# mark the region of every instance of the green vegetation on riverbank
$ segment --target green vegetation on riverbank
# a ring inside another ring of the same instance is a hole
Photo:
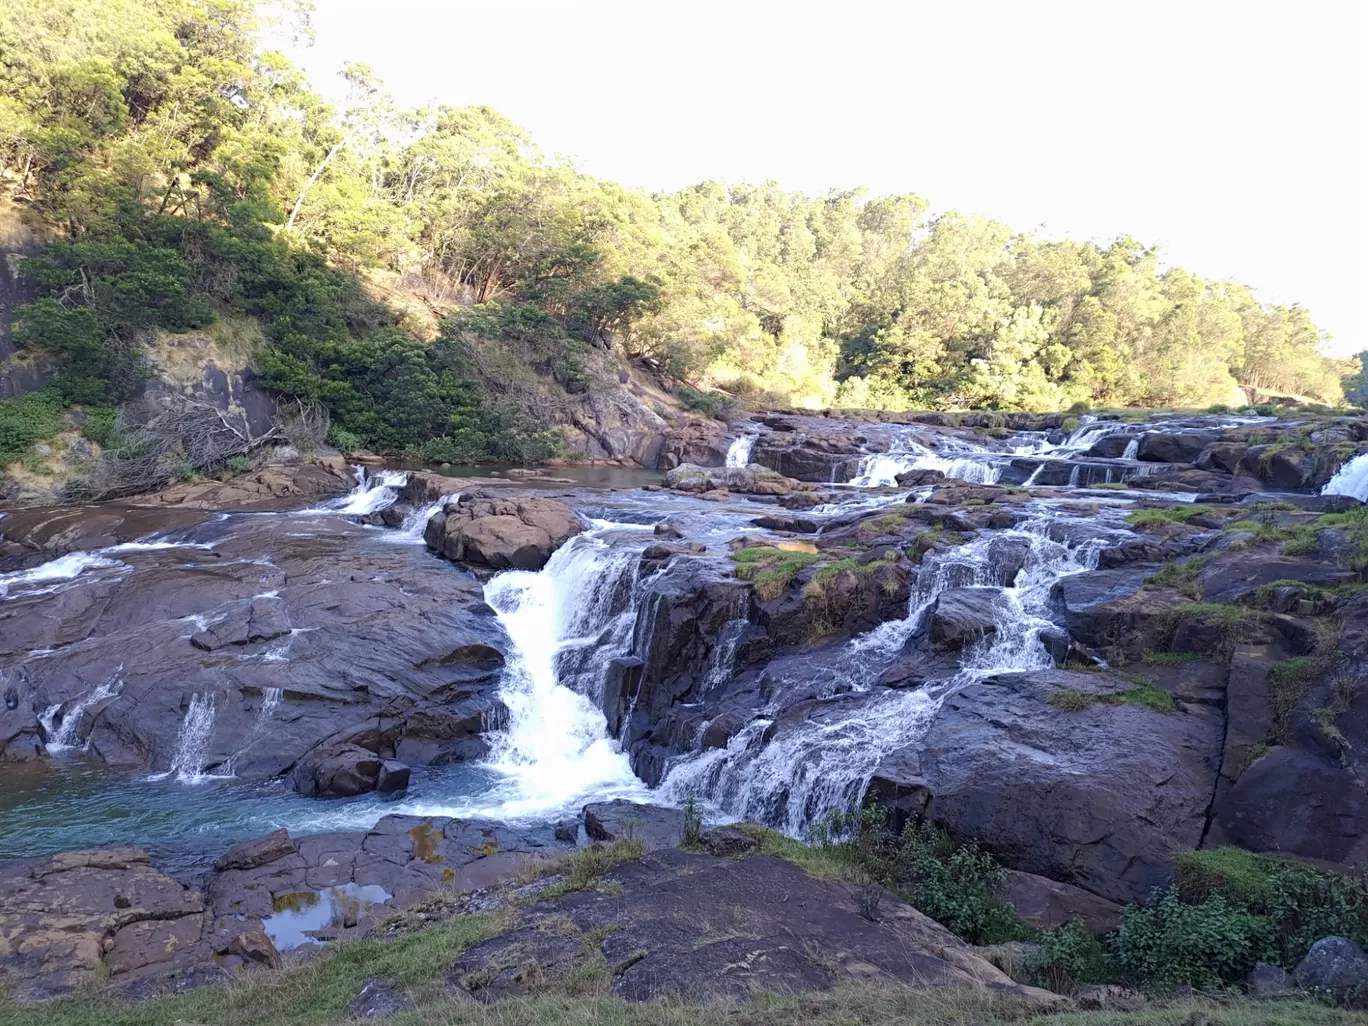
[[[709,410],[734,402],[880,408],[1085,409],[1088,404],[1197,406],[1228,402],[1236,384],[1336,404],[1358,364],[1321,356],[1321,336],[1304,308],[1263,305],[1247,288],[1160,267],[1157,252],[1127,237],[1106,245],[1040,239],[978,216],[932,213],[918,195],[872,196],[855,189],[811,198],[776,186],[706,182],[668,195],[636,192],[543,156],[523,130],[487,107],[397,109],[367,66],[346,65],[347,100],[330,107],[280,54],[260,49],[262,16],[253,0],[133,0],[104,4],[13,0],[0,15],[0,175],[47,246],[27,267],[41,295],[20,313],[14,338],[22,349],[63,361],[51,392],[64,404],[115,406],[136,391],[152,336],[192,337],[227,317],[254,321],[260,339],[253,361],[272,388],[330,410],[336,441],[441,460],[536,460],[554,452],[566,411],[618,388],[622,362]],[[29,444],[15,436],[2,443],[7,457]]]

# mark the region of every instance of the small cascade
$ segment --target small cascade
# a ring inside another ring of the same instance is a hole
[[[1081,467],[1077,464],[1073,464],[1068,481],[1067,486],[1071,488],[1077,488],[1079,485],[1080,473]]]
[[[1041,461],[1023,483],[1023,487],[1028,488],[1035,486],[1039,477],[1045,468],[1046,464]]]
[[[634,594],[641,547],[612,545],[605,539],[616,527],[585,532],[561,547],[540,572],[506,571],[488,581],[484,594],[512,642],[499,694],[509,713],[506,728],[496,738],[487,766],[507,779],[508,786],[499,793],[499,815],[516,818],[557,812],[592,798],[643,796],[645,789],[608,733],[600,702],[604,676],[611,659],[628,651],[635,619]]]
[[[950,457],[936,453],[912,438],[899,438],[894,449],[860,458],[855,475],[848,484],[859,487],[896,487],[898,476],[914,470],[937,470],[949,478],[975,483],[996,483],[1001,477],[1004,454],[957,445],[954,450],[965,455]]]
[[[1345,462],[1321,490],[1322,495],[1341,495],[1350,496],[1364,502],[1368,502],[1368,453],[1362,453]]]
[[[215,715],[215,704],[213,695],[209,693],[202,694],[192,694],[187,712],[180,729],[170,768],[166,773],[154,775],[153,779],[163,779],[172,776],[181,783],[196,784],[210,777],[204,771],[213,736]]]
[[[403,544],[417,544],[423,542],[425,529],[432,517],[442,510],[445,506],[460,501],[461,492],[453,492],[442,496],[435,502],[422,507],[413,507],[405,516],[399,527],[384,533],[385,540]]]
[[[917,742],[931,723],[943,699],[958,688],[996,674],[1051,667],[1055,664],[1041,637],[1051,627],[1049,596],[1059,578],[1093,569],[1106,542],[1099,538],[1071,547],[1049,538],[1050,518],[1042,517],[998,536],[1024,538],[1028,545],[1025,564],[1011,586],[1000,588],[993,633],[973,646],[964,656],[958,674],[911,691],[871,687],[874,679],[922,624],[936,597],[948,587],[991,586],[997,572],[991,537],[979,539],[939,556],[910,600],[907,619],[882,626],[849,644],[852,662],[874,670],[852,678],[855,693],[831,698],[799,722],[766,739],[778,710],[770,710],[733,736],[726,748],[687,754],[670,764],[660,790],[665,801],[682,802],[692,794],[737,817],[765,822],[795,837],[804,837],[809,825],[860,800],[871,776],[885,756]]]
[[[751,454],[758,436],[754,434],[741,434],[731,442],[726,455],[725,466],[729,468],[743,468],[749,465]]]
[[[63,702],[49,707],[38,717],[47,738],[45,747],[49,753],[76,749],[88,750],[90,742],[89,735],[83,741],[78,734],[85,711],[98,703],[122,693],[124,683],[121,675],[122,669],[122,666],[88,693],[70,704],[64,714],[62,710]]]
[[[1130,439],[1121,457],[1126,460],[1136,460],[1138,457],[1138,452],[1140,440],[1138,437]]]
[[[283,688],[268,687],[263,690],[262,703],[259,710],[257,724],[263,728],[273,716],[275,711],[281,703],[283,696]]]
[[[8,598],[13,590],[17,595],[46,593],[62,583],[73,579],[88,570],[111,567],[124,566],[120,561],[108,558],[98,552],[73,552],[26,570],[0,575],[0,602]]]
[[[400,492],[407,480],[407,472],[383,470],[368,475],[364,466],[358,466],[353,469],[357,484],[349,493],[318,508],[301,512],[328,513],[363,516],[380,511],[398,501]]]
[[[749,619],[737,617],[725,623],[715,642],[711,660],[702,695],[730,681],[733,675],[737,650],[740,642],[751,625]]]

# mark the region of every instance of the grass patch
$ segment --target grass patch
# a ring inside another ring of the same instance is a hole
[[[551,887],[539,893],[537,900],[549,900],[573,892],[589,889],[597,885],[600,876],[620,864],[643,857],[646,853],[645,842],[638,838],[624,838],[607,845],[599,845],[579,850],[557,863],[551,863],[541,875],[564,874],[564,878]]]
[[[1096,704],[1113,705],[1132,705],[1144,707],[1162,713],[1172,713],[1177,711],[1177,706],[1171,695],[1151,683],[1133,675],[1128,675],[1126,679],[1140,682],[1125,691],[1108,694],[1097,694],[1071,689],[1058,689],[1052,692],[1047,700],[1051,706],[1065,711],[1074,712],[1082,711]]]
[[[779,597],[787,588],[801,570],[823,558],[820,553],[769,548],[746,548],[733,553],[735,575],[738,579],[751,581],[757,597],[763,601],[770,601]]]
[[[1086,486],[1091,490],[1115,490],[1117,491],[1129,489],[1129,484],[1122,482],[1102,482]]]
[[[1168,588],[1178,591],[1190,598],[1201,599],[1200,573],[1213,556],[1195,556],[1183,563],[1169,562],[1160,571],[1146,576],[1144,582],[1147,587]]]
[[[1194,518],[1212,511],[1212,507],[1200,505],[1186,505],[1155,509],[1136,510],[1127,514],[1125,519],[1130,526],[1143,530],[1160,527],[1172,523],[1185,523]]]
[[[1158,665],[1181,665],[1196,662],[1206,661],[1206,657],[1200,653],[1182,652],[1155,652],[1151,651],[1144,654],[1142,661]]]
[[[897,514],[889,514],[880,517],[874,520],[873,524],[887,533],[893,533],[898,531],[908,523],[908,518]]]

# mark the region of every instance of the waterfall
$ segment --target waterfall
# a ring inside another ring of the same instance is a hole
[[[1342,464],[1330,480],[1321,490],[1322,495],[1341,495],[1350,496],[1364,502],[1368,502],[1368,453],[1361,453]]]
[[[487,766],[505,779],[498,815],[517,819],[569,810],[588,800],[646,796],[645,788],[608,732],[600,704],[604,674],[611,659],[628,651],[635,618],[636,573],[642,547],[612,546],[604,539],[615,527],[581,533],[556,552],[540,572],[504,571],[485,584],[485,595],[512,643],[498,695],[509,711],[506,728],[496,736]]]
[[[1023,483],[1023,487],[1029,488],[1035,486],[1038,479],[1045,468],[1046,464],[1041,461]]]
[[[1132,438],[1128,443],[1121,457],[1126,460],[1136,460],[1138,457],[1138,450],[1140,442],[1140,438]]]
[[[754,434],[743,434],[732,440],[726,455],[725,466],[729,468],[743,468],[749,465],[750,456],[758,436]]]
[[[345,495],[327,502],[320,506],[301,510],[295,515],[324,514],[338,514],[363,516],[380,511],[398,501],[400,492],[407,480],[407,472],[387,470],[381,470],[373,474],[368,474],[365,467],[359,465],[352,468],[356,484],[350,492]]]
[[[1000,455],[976,448],[956,446],[954,451],[970,454],[951,458],[937,454],[911,438],[901,438],[896,442],[896,447],[885,453],[872,454],[861,458],[850,484],[861,487],[896,487],[898,475],[914,470],[938,470],[947,477],[974,483],[996,483],[1001,475]]]
[[[981,538],[939,557],[910,600],[907,619],[880,627],[847,646],[854,663],[872,664],[875,672],[852,678],[855,694],[831,698],[801,722],[789,725],[767,740],[766,735],[780,710],[770,709],[731,738],[726,748],[692,753],[673,759],[659,792],[666,801],[681,802],[692,794],[735,816],[769,823],[789,835],[802,838],[811,824],[860,800],[883,757],[917,742],[924,735],[946,695],[970,683],[1001,673],[1053,667],[1054,662],[1040,635],[1052,625],[1048,598],[1058,579],[1094,568],[1106,540],[1091,539],[1072,548],[1047,536],[1051,518],[1041,516],[999,536],[1025,538],[1028,547],[1024,566],[1011,586],[999,588],[994,632],[965,651],[958,674],[909,691],[873,687],[870,682],[922,624],[933,602],[944,588],[988,584],[996,572],[990,538]]]
[[[258,715],[258,725],[263,727],[271,719],[283,698],[283,688],[268,687],[263,689],[262,700]]]
[[[210,778],[204,771],[214,730],[215,709],[214,696],[209,693],[202,694],[194,693],[191,697],[185,718],[180,727],[176,747],[169,770],[164,773],[154,775],[149,779],[160,780],[172,776],[179,782],[194,784]]]
[[[88,735],[83,741],[78,734],[84,712],[95,704],[122,693],[124,683],[121,674],[123,667],[120,667],[88,693],[75,701],[62,713],[63,702],[50,706],[38,717],[47,738],[45,748],[50,753],[79,748],[83,750],[88,749],[90,742]]]
[[[435,502],[424,506],[411,508],[398,528],[385,531],[382,537],[387,541],[403,544],[423,543],[426,526],[433,516],[442,510],[445,506],[460,501],[461,492],[453,492],[442,496]]]

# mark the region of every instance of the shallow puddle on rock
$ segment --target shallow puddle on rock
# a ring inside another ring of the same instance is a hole
[[[374,906],[388,901],[391,895],[378,885],[347,884],[318,891],[292,892],[276,896],[273,903],[274,914],[263,920],[263,929],[279,951],[287,951],[317,940],[310,934],[328,927],[336,922],[350,920],[354,922],[362,914]]]

